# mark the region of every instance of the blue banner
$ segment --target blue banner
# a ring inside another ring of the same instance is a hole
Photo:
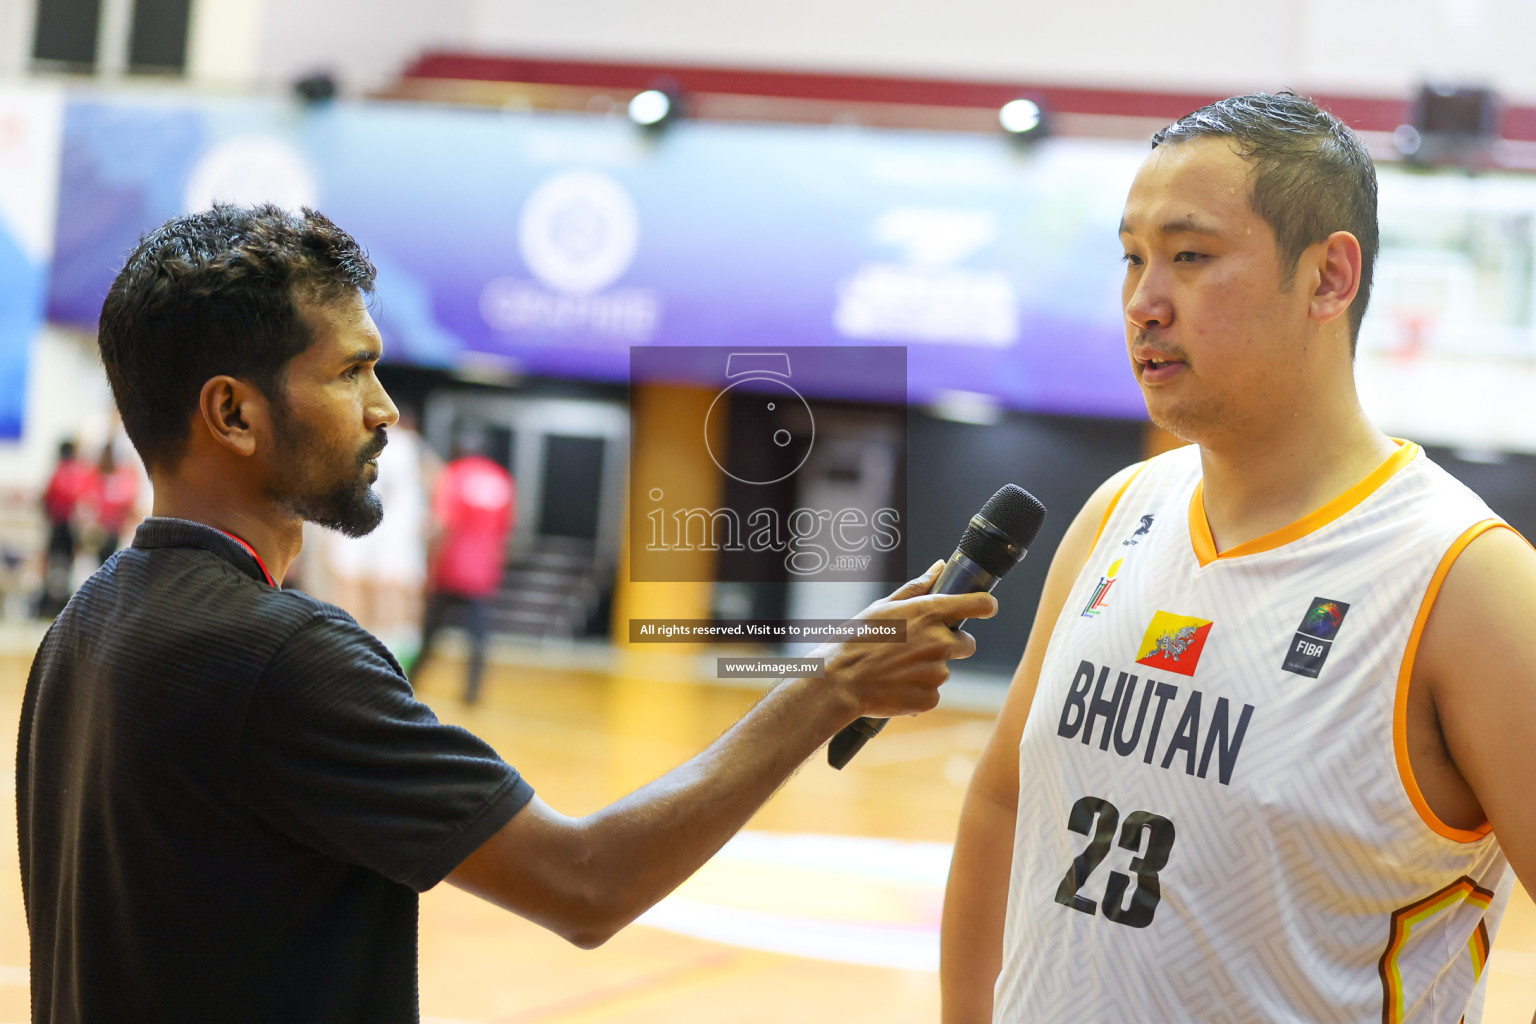
[[[52,251],[54,211],[64,102],[62,94],[54,89],[0,90],[0,439],[15,440],[22,436],[30,351],[44,323],[47,270]]]
[[[487,362],[530,374],[623,381],[632,345],[788,346],[907,345],[910,402],[931,402],[949,391],[981,392],[1021,410],[1123,417],[1145,414],[1126,360],[1120,308],[1117,225],[1125,191],[1146,147],[1124,143],[1050,139],[1027,150],[987,136],[881,130],[682,122],[654,135],[617,118],[341,104],[307,109],[276,103],[80,99],[69,105],[49,315],[66,323],[93,324],[116,267],[140,233],[187,209],[221,199],[315,205],[364,242],[380,270],[375,312],[391,358],[444,367]],[[851,373],[823,397],[875,399]]]

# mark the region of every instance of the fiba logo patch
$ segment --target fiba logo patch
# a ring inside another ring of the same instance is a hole
[[[1314,598],[1294,636],[1282,666],[1282,670],[1317,679],[1350,605],[1346,603],[1322,598]]]
[[[613,178],[592,170],[573,170],[556,174],[539,185],[525,202],[519,226],[520,251],[532,275],[552,291],[582,296],[600,291],[618,280],[632,264],[639,243],[639,218],[634,203],[623,187]]]

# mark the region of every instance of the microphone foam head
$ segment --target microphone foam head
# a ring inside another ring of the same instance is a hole
[[[1046,509],[1040,501],[1028,492],[1014,484],[1008,483],[1001,488],[986,502],[979,514],[1021,548],[1027,548],[1034,540],[1046,516]]]
[[[1045,518],[1046,511],[1042,503],[1017,485],[1007,484],[993,495],[967,527],[960,542],[959,550],[987,572],[1000,578],[1012,569],[1024,555],[1027,548],[1034,540]]]

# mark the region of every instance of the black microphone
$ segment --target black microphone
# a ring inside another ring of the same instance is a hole
[[[990,591],[1023,558],[1045,520],[1046,510],[1041,501],[1011,482],[999,489],[970,521],[956,550],[950,557],[930,593],[951,594]],[[828,761],[836,769],[842,769],[863,746],[883,729],[888,720],[861,717],[839,732],[828,744]],[[959,630],[966,620],[953,623],[951,628]]]

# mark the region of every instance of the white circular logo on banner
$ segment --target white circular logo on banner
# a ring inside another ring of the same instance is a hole
[[[294,212],[302,206],[316,207],[319,202],[319,189],[315,174],[307,159],[294,147],[281,139],[267,135],[244,135],[227,139],[208,150],[195,165],[188,179],[184,197],[185,210],[192,212],[207,209],[217,200],[244,206],[269,203]]]
[[[523,207],[519,231],[520,250],[531,273],[548,288],[564,293],[585,294],[599,291],[616,281],[631,265],[639,242],[639,218],[633,202],[620,183],[603,174],[585,169],[560,173],[539,184]]]

